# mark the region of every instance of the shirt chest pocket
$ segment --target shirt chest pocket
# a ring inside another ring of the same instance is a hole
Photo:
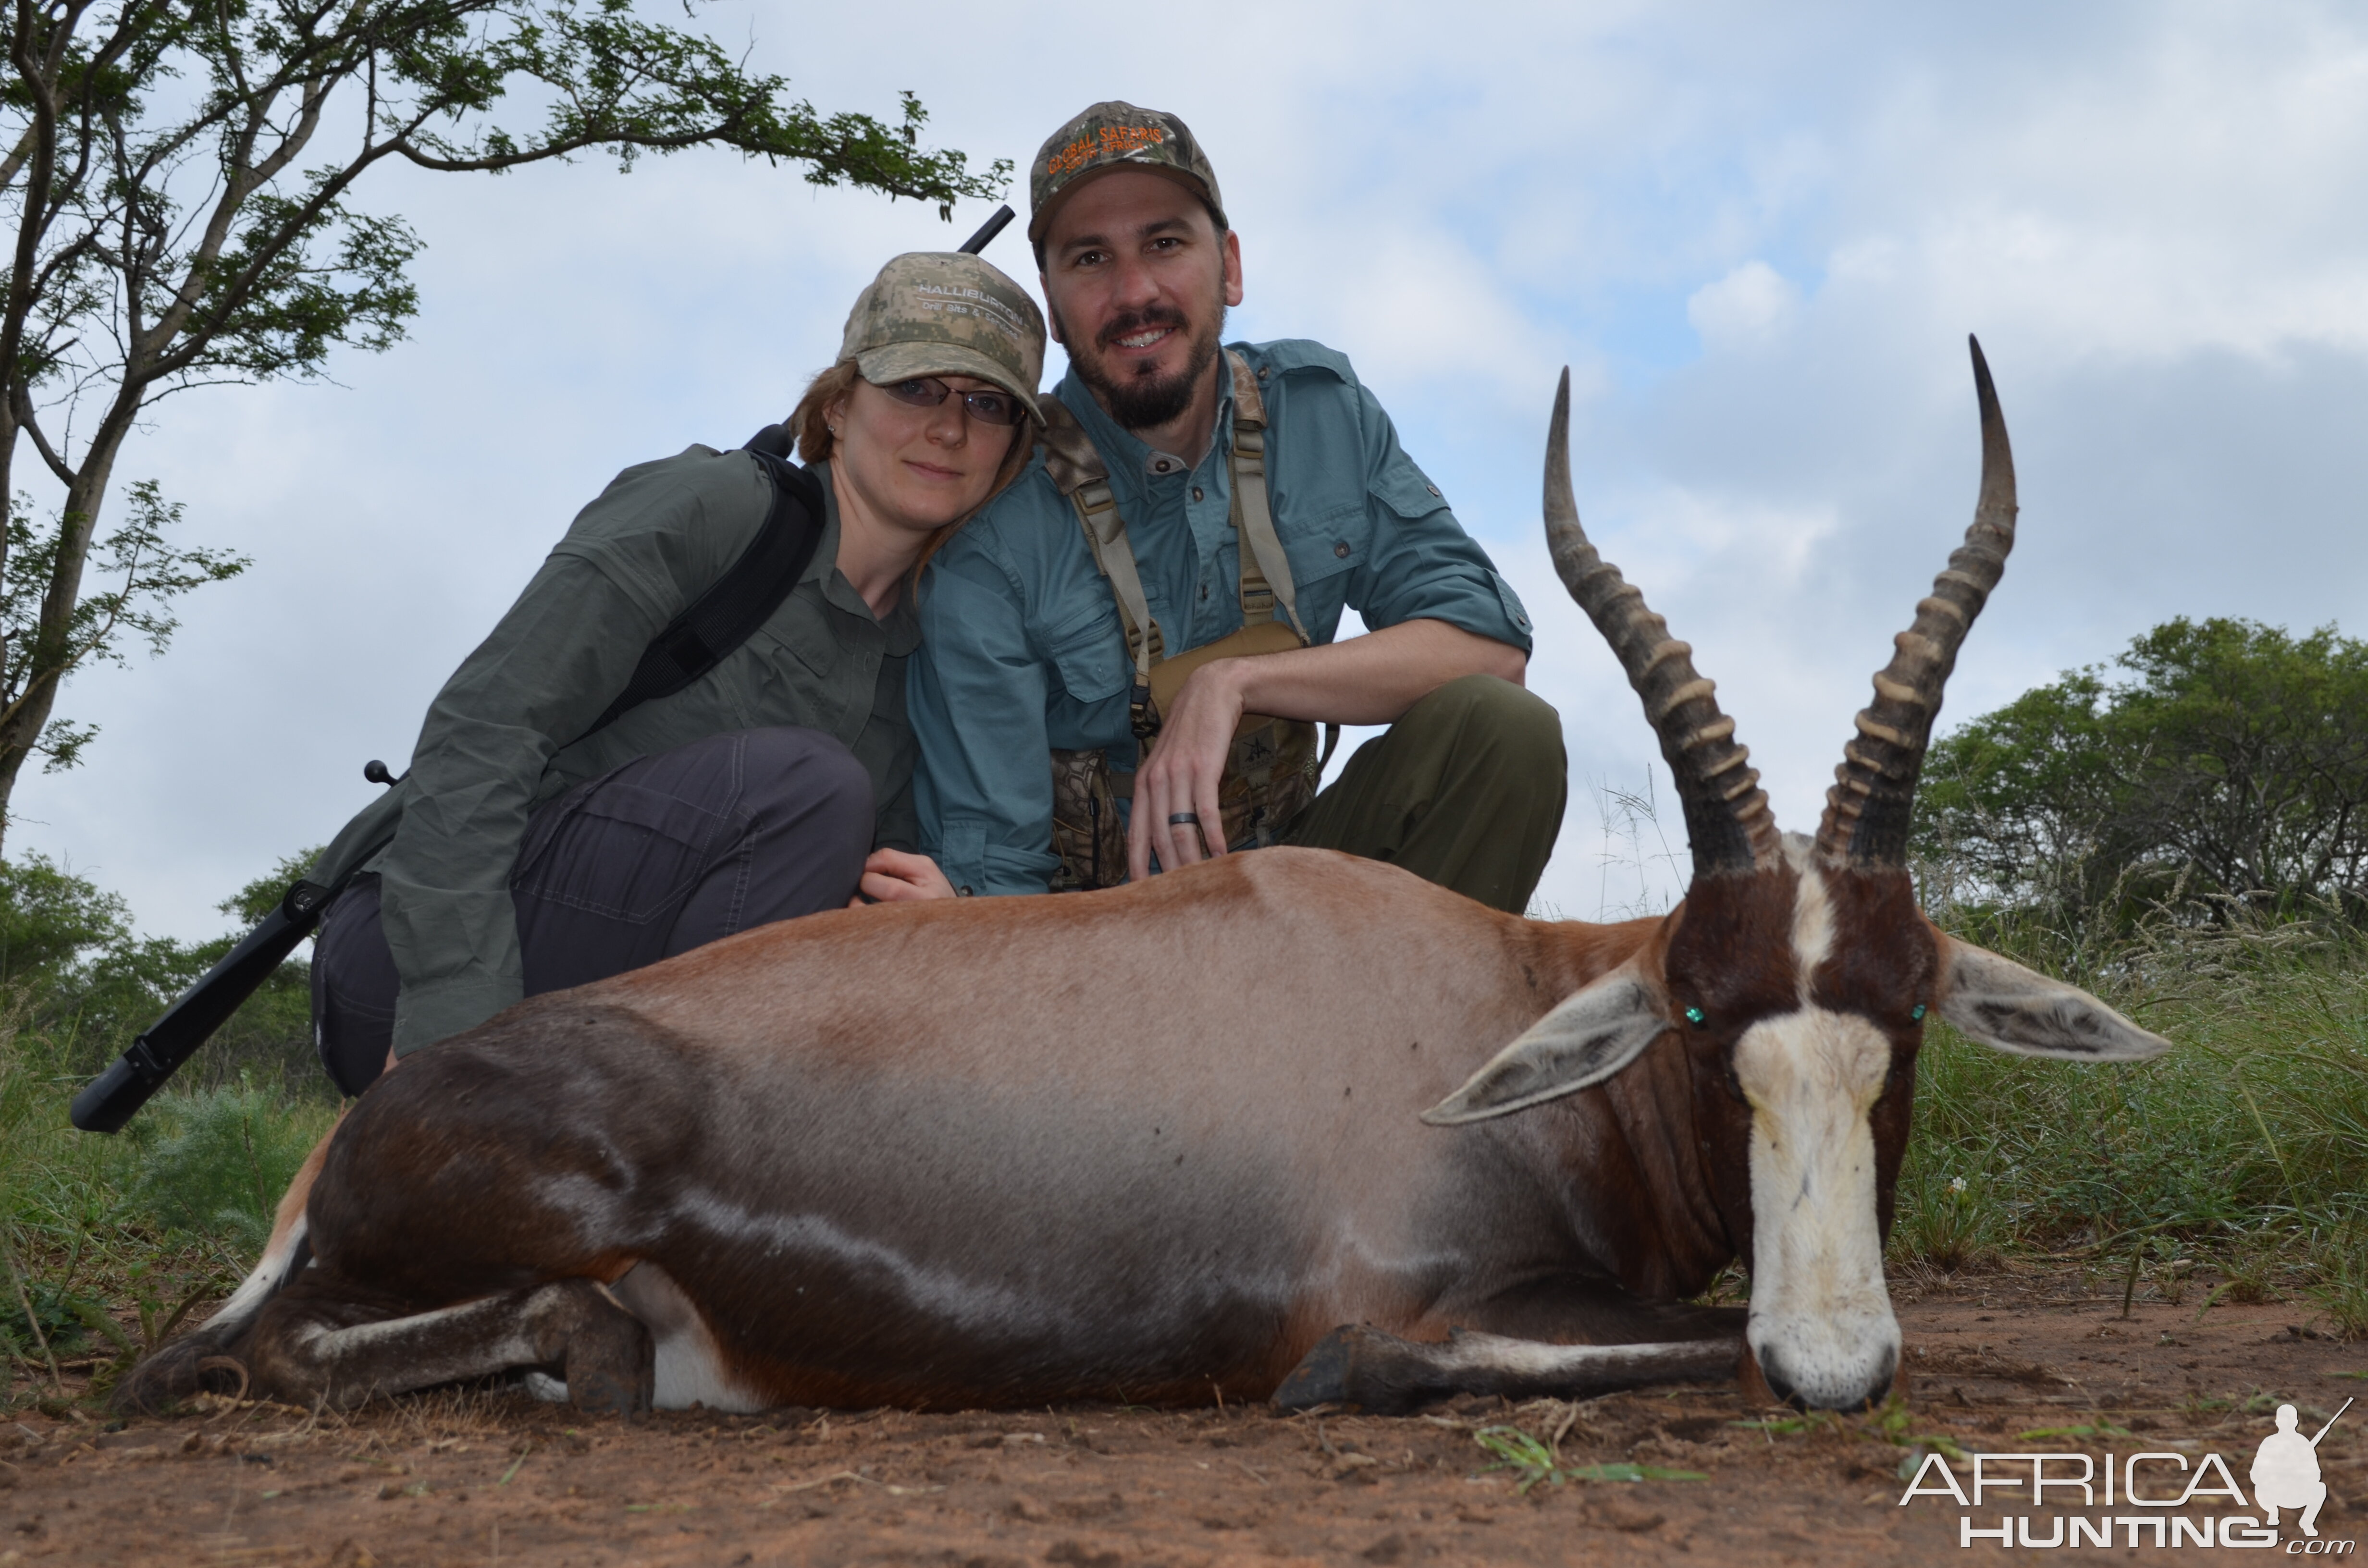
[[[848,656],[819,615],[779,613],[749,638],[744,648],[752,659],[727,659],[724,668],[743,671],[750,685],[749,721],[760,724],[791,723],[833,731],[839,727],[847,681],[838,667]]]
[[[1068,697],[1081,702],[1094,702],[1127,690],[1133,671],[1115,604],[1099,605],[1044,634],[1044,651]]]
[[[1368,561],[1372,537],[1369,520],[1361,505],[1341,504],[1308,520],[1295,519],[1282,540],[1303,619],[1312,629],[1333,619],[1345,601],[1349,573]]]
[[[777,664],[784,654],[812,678],[828,679],[843,653],[823,616],[807,611],[806,606],[792,604],[780,608],[750,638],[751,642],[766,648]]]

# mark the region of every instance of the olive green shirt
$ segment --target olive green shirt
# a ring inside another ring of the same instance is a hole
[[[905,713],[905,660],[918,641],[909,599],[880,620],[836,566],[840,521],[827,464],[815,466],[828,504],[814,560],[771,619],[706,676],[677,694],[643,703],[593,735],[582,734],[624,687],[651,638],[736,562],[769,514],[773,488],[754,457],[694,445],[677,456],[626,469],[578,516],[513,607],[441,689],[428,710],[404,784],[393,843],[370,864],[381,878],[382,923],[401,983],[393,1040],[399,1055],[474,1026],[523,997],[522,967],[508,883],[530,812],[571,789],[637,759],[725,732],[786,724],[817,729],[844,743],[870,775],[879,804],[875,844],[909,850],[917,839],[911,786],[916,748]]]

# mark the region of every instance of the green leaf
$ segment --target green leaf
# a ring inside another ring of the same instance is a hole
[[[1620,1462],[1567,1468],[1557,1467],[1551,1448],[1534,1436],[1518,1427],[1498,1425],[1479,1428],[1474,1432],[1474,1442],[1499,1460],[1481,1473],[1510,1469],[1518,1477],[1517,1492],[1524,1494],[1542,1481],[1558,1485],[1572,1480],[1609,1483],[1633,1483],[1645,1481],[1692,1481],[1708,1479],[1704,1472]]]
[[[1705,1472],[1622,1462],[1616,1462],[1572,1468],[1560,1472],[1569,1479],[1611,1483],[1635,1483],[1646,1481],[1700,1481],[1709,1479]]]
[[[358,0],[333,6],[125,4],[24,6],[0,111],[15,117],[0,148],[29,149],[32,105],[51,106],[55,156],[0,158],[20,282],[0,321],[0,389],[18,421],[0,450],[0,495],[17,496],[13,463],[28,451],[65,490],[66,506],[37,524],[19,504],[0,528],[0,817],[28,755],[53,771],[76,767],[98,736],[96,726],[51,712],[63,681],[88,662],[123,660],[137,642],[161,653],[176,628],[174,600],[247,569],[244,556],[172,541],[182,511],[145,481],[129,487],[120,526],[100,524],[120,445],[165,396],[198,386],[324,378],[338,350],[385,351],[402,339],[422,303],[409,269],[425,242],[402,217],[359,206],[355,188],[382,165],[490,174],[598,151],[629,169],[642,157],[711,147],[797,169],[809,185],[843,186],[932,204],[948,219],[956,201],[1000,198],[1012,179],[1008,159],[974,169],[964,153],[924,143],[927,109],[906,92],[883,115],[818,108],[700,31],[642,15],[632,0]]]

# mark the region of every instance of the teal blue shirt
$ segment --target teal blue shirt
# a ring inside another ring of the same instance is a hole
[[[1094,563],[1074,508],[1043,470],[1041,451],[1008,490],[959,530],[933,560],[918,597],[921,644],[907,666],[908,713],[921,753],[915,790],[923,845],[957,887],[984,893],[1044,892],[1058,863],[1053,854],[1051,750],[1107,747],[1122,771],[1136,760],[1128,701],[1133,671],[1111,589]],[[1515,594],[1458,522],[1440,493],[1400,447],[1392,422],[1343,356],[1311,341],[1233,345],[1258,374],[1268,416],[1267,460],[1271,511],[1292,570],[1301,619],[1315,643],[1333,642],[1345,607],[1356,607],[1370,630],[1428,618],[1528,651],[1531,623]],[[1229,522],[1233,390],[1225,376],[1212,448],[1196,461],[1157,452],[1109,420],[1072,370],[1056,390],[1103,458],[1140,569],[1149,608],[1172,656],[1240,629],[1236,536]]]

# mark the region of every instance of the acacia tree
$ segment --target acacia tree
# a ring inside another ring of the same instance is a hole
[[[175,597],[247,565],[236,555],[169,542],[179,511],[148,481],[133,486],[121,521],[102,536],[97,527],[123,442],[158,398],[199,385],[316,377],[339,345],[381,352],[400,339],[418,301],[404,270],[421,243],[402,219],[354,210],[347,193],[370,168],[395,159],[442,173],[493,172],[596,150],[630,168],[638,155],[713,144],[802,167],[805,180],[934,202],[948,220],[955,199],[999,194],[1009,163],[973,172],[962,153],[920,146],[925,110],[908,92],[894,124],[860,113],[820,114],[777,76],[747,73],[705,37],[641,19],[623,0],[12,0],[0,134],[0,221],[14,225],[0,326],[0,497],[11,498],[0,540],[0,833],[21,767],[35,753],[69,767],[93,733],[53,714],[63,678],[91,659],[119,658],[126,636],[164,646]],[[17,488],[16,459],[28,446],[64,494],[55,513],[37,523]],[[539,124],[497,125],[495,111],[519,97]]]
[[[2326,627],[2300,637],[2245,620],[2178,619],[2138,637],[2116,661],[2122,679],[2096,668],[2073,673],[1966,725],[1932,746],[1918,799],[1918,846],[1928,865],[1955,867],[1976,896],[2051,907],[2077,922],[2126,920],[2139,906],[2174,897],[2196,913],[2221,919],[2237,906],[2281,913],[2330,900],[2357,914],[2368,908],[2368,649]]]

